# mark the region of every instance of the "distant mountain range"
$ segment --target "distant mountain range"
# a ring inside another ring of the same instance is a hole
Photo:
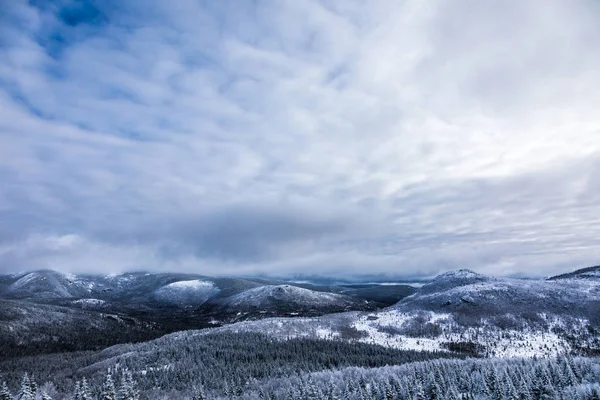
[[[405,350],[436,351],[456,351],[470,355],[493,357],[513,357],[554,356],[566,353],[581,355],[600,355],[600,267],[594,267],[547,279],[534,280],[490,277],[467,270],[452,271],[438,276],[392,306],[373,312],[350,312],[323,316],[318,318],[294,320],[280,318],[246,322],[223,326],[220,331],[266,332],[277,338],[311,337],[354,341]]]
[[[558,332],[569,318],[578,320],[570,328],[581,325],[581,331],[587,329],[584,340],[587,344],[600,326],[600,267],[591,267],[542,280],[532,280],[488,277],[466,269],[445,273],[418,288],[401,284],[316,285],[258,278],[215,278],[192,274],[156,273],[128,273],[116,275],[71,275],[47,270],[0,276],[0,322],[0,350],[9,355],[34,354],[59,350],[99,349],[117,343],[143,341],[176,331],[205,328],[237,329],[270,332],[276,336],[302,330],[313,332],[315,336],[352,337],[352,331],[362,340],[391,343],[403,339],[405,344],[410,342],[407,338],[437,336],[442,332],[462,332],[469,328],[489,328],[519,332],[529,331],[542,327],[547,331]],[[286,320],[282,327],[273,327],[273,320],[259,321],[269,317]],[[313,322],[294,321],[288,317],[320,317]],[[439,349],[442,344],[437,338],[435,348]]]
[[[114,275],[71,275],[48,270],[0,276],[0,319],[9,322],[0,326],[0,350],[4,349],[6,354],[36,353],[61,349],[91,349],[122,342],[145,340],[179,330],[213,327],[240,321],[279,316],[313,316],[354,310],[363,311],[375,310],[390,305],[415,292],[413,287],[401,284],[381,286],[377,284],[334,286],[321,286],[263,279],[215,278],[193,274],[157,273],[129,273]],[[60,321],[61,330],[57,332],[56,321]],[[35,342],[37,346],[29,346],[28,342]],[[79,340],[79,336],[86,336],[86,340]]]

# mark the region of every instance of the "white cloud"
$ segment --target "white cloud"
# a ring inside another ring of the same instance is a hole
[[[111,263],[116,268],[182,269],[226,273],[329,273],[427,275],[463,265],[491,273],[538,275],[597,262],[597,210],[600,139],[599,8],[593,1],[485,2],[323,2],[263,1],[238,7],[219,2],[202,9],[197,2],[134,2],[74,15],[70,26],[60,19],[59,7],[37,9],[24,2],[12,2],[0,31],[0,178],[4,182],[0,197],[0,261],[5,269],[48,267],[78,270]],[[46,244],[55,238],[76,237],[85,245],[67,249]],[[232,246],[222,232],[230,232]]]

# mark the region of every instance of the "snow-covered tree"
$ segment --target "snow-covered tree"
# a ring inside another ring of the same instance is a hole
[[[90,389],[87,381],[85,377],[84,377],[81,383],[80,388],[80,400],[92,400],[92,397]]]
[[[12,395],[7,386],[6,382],[3,382],[1,387],[0,390],[0,400],[12,400]]]
[[[194,387],[192,395],[192,400],[206,400],[206,395],[205,390],[202,384],[199,384]]]
[[[35,399],[35,395],[32,388],[31,381],[27,373],[25,373],[21,381],[21,383],[19,391],[16,398],[19,400],[33,400]]]
[[[46,382],[39,388],[38,393],[38,397],[39,397],[43,400],[48,400],[56,397],[60,397],[60,395],[57,390],[55,386],[52,382]]]
[[[72,396],[72,400],[83,400],[81,396],[81,383],[80,381],[76,381]]]
[[[41,400],[52,400],[52,398],[47,392],[43,391],[41,393]]]
[[[100,400],[117,400],[117,394],[114,382],[112,376],[112,375],[109,370],[105,378],[100,396]]]
[[[139,392],[136,387],[136,384],[132,376],[131,371],[125,370],[122,375],[121,384],[119,391],[119,400],[139,400]]]

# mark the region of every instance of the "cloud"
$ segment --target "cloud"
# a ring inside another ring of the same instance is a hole
[[[597,170],[600,162],[600,87],[598,42],[600,10],[594,1],[391,2],[261,1],[238,4],[179,1],[175,4],[156,1],[101,2],[64,0],[52,2],[5,2],[0,23],[0,269],[7,271],[38,268],[89,271],[140,269],[197,271],[209,274],[290,274],[429,276],[452,268],[467,267],[494,274],[539,276],[598,262],[597,208],[600,186]]]

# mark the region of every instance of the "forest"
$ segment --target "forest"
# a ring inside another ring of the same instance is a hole
[[[207,399],[386,399],[563,399],[600,400],[600,359],[564,356],[550,359],[477,359],[454,353],[419,352],[389,349],[381,346],[328,340],[304,339],[276,340],[260,334],[248,333],[226,333],[198,336],[182,334],[176,340],[177,346],[158,342],[134,346],[125,344],[118,354],[110,351],[60,354],[8,360],[0,364],[0,400],[56,399],[60,400]]]

